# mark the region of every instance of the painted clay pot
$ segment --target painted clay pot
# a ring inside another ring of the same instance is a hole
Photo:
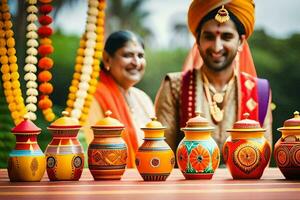
[[[40,181],[44,175],[46,167],[46,163],[45,156],[41,150],[37,142],[37,135],[39,135],[41,131],[36,125],[27,118],[24,118],[24,120],[12,129],[12,133],[16,136],[16,145],[14,149],[10,152],[8,162],[8,174],[11,181]]]
[[[165,127],[163,127],[161,123],[156,120],[156,118],[152,118],[152,121],[146,124],[145,128],[141,128],[144,132],[145,136],[143,144],[140,146],[136,155],[136,160],[135,160],[137,168],[140,174],[145,181],[165,181],[170,174],[175,164],[175,157],[173,152],[169,146],[164,140],[165,139],[164,134]]]
[[[215,128],[209,125],[209,121],[200,115],[200,113],[196,113],[196,117],[189,119],[185,128],[180,129],[185,132],[185,136],[179,144],[176,155],[177,155],[177,163],[185,178],[188,179],[211,179],[216,169],[218,168],[220,160],[220,152],[218,147],[211,135]]]
[[[265,169],[269,162],[270,158],[271,151],[271,147],[269,143],[264,136],[265,129],[261,128],[260,123],[254,120],[248,119],[249,115],[248,113],[243,114],[244,119],[239,121],[234,124],[232,129],[226,130],[232,135],[228,137],[223,147],[223,159],[233,178],[234,179],[260,179]]]
[[[69,117],[69,113],[65,111],[62,112],[63,117],[60,118],[53,122],[47,129],[51,132],[53,137],[51,142],[48,145],[45,152],[47,160],[47,173],[50,181],[78,181],[80,178],[83,170],[84,164],[84,152],[82,147],[80,143],[77,138],[78,133],[81,127],[77,119]]]
[[[294,118],[289,119],[284,122],[284,126],[278,129],[282,134],[281,138],[276,142],[274,150],[274,155],[277,165],[283,174],[286,178],[287,179],[300,179],[300,119],[299,112],[297,111],[295,112],[294,113]]]
[[[109,117],[113,113],[110,111],[105,112],[106,117],[102,119],[95,125],[91,127],[93,131],[94,135],[94,139],[90,144],[88,148],[88,163],[90,171],[93,176],[95,180],[120,180],[124,172],[126,167],[127,151],[127,147],[124,140],[122,139],[121,134],[124,129],[124,125],[122,124],[116,119]]]

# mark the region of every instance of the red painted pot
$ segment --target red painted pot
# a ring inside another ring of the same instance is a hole
[[[282,134],[281,138],[276,142],[274,150],[274,155],[277,165],[286,179],[300,179],[300,123],[300,119],[299,112],[295,111],[297,112],[294,112],[294,118],[289,119],[284,122],[284,126],[278,129]]]
[[[227,130],[231,136],[227,138],[222,150],[224,160],[234,180],[235,179],[260,179],[265,169],[269,162],[270,158],[271,148],[269,142],[264,138],[265,129],[261,128],[259,122],[252,120],[248,119],[249,115],[248,113],[244,114],[244,119],[235,123],[232,129]]]

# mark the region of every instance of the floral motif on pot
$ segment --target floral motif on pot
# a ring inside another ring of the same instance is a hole
[[[207,149],[203,147],[203,146],[199,144],[197,147],[192,150],[190,156],[189,155],[190,162],[193,168],[198,172],[204,172],[205,169],[209,166],[210,160],[210,154]]]
[[[212,167],[214,171],[218,168],[220,161],[220,153],[219,148],[215,148],[212,155]]]
[[[188,151],[185,145],[180,145],[180,146],[177,151],[177,158],[179,167],[182,171],[186,171],[188,167]]]
[[[259,163],[261,158],[259,150],[253,145],[245,143],[237,147],[234,152],[234,156],[233,158],[234,162],[239,168],[239,169],[248,174],[249,174],[257,167]]]
[[[293,165],[298,166],[300,166],[300,145],[298,144],[299,145],[295,145],[290,149],[292,161]]]

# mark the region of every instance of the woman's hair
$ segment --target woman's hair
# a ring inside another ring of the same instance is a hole
[[[114,56],[115,52],[119,49],[125,46],[127,42],[132,41],[137,41],[142,47],[144,50],[144,44],[142,40],[139,36],[132,32],[127,30],[120,30],[122,31],[117,31],[110,34],[105,43],[104,50],[105,52],[111,56]],[[102,70],[106,70],[102,61],[100,65],[100,66]]]

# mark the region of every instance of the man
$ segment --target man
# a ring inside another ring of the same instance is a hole
[[[232,128],[235,121],[243,119],[243,113],[250,113],[250,118],[260,122],[263,127],[267,129],[266,136],[268,140],[272,143],[272,138],[271,127],[272,119],[270,105],[271,98],[269,85],[267,81],[256,77],[241,71],[242,68],[255,72],[255,70],[251,70],[251,62],[246,62],[245,58],[252,61],[252,59],[249,54],[245,57],[242,51],[247,38],[252,34],[254,26],[254,2],[251,0],[194,0],[191,4],[188,13],[188,26],[195,38],[198,50],[203,61],[200,69],[195,69],[192,65],[192,69],[182,73],[171,73],[167,75],[159,90],[156,100],[156,113],[158,118],[167,128],[165,133],[167,142],[175,152],[178,145],[184,136],[179,128],[184,127],[187,120],[195,116],[195,111],[200,111],[210,122],[216,128],[213,137],[221,149],[228,135],[226,130]],[[247,66],[238,66],[241,64]]]

